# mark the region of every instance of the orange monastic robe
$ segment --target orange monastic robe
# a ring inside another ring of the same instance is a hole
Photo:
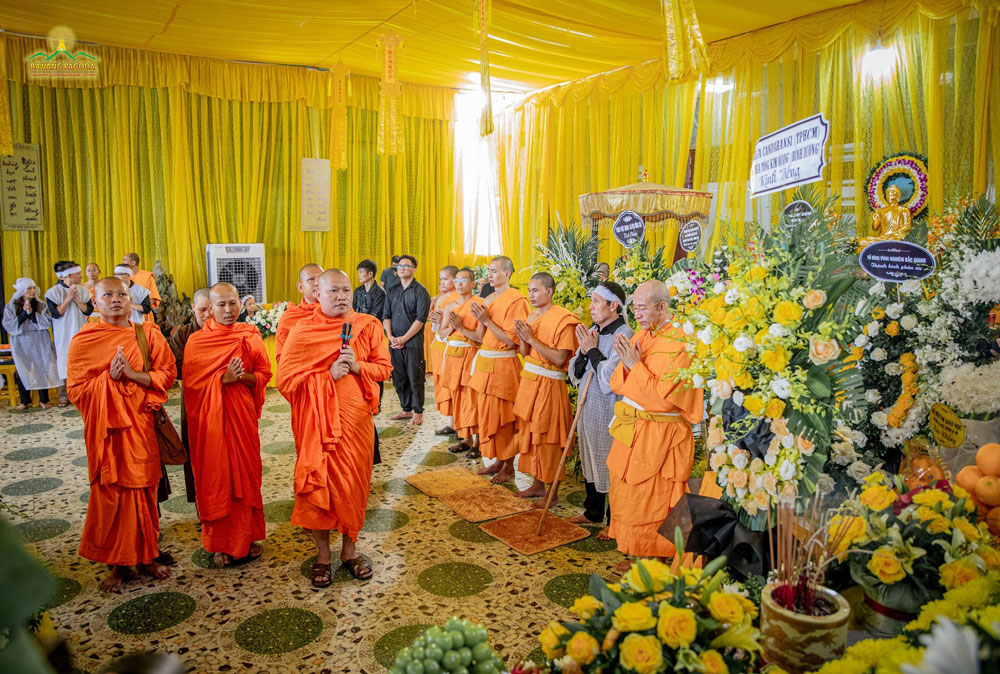
[[[505,460],[515,457],[519,451],[513,440],[515,425],[514,404],[520,379],[521,363],[518,357],[516,348],[511,348],[502,342],[487,327],[483,343],[474,361],[474,370],[468,385],[477,392],[477,417],[481,454],[487,458]],[[526,298],[515,289],[509,288],[501,294],[494,293],[487,297],[484,303],[492,319],[513,342],[518,343],[513,323],[517,319],[524,320],[531,309]]]
[[[156,497],[161,467],[152,411],[167,401],[166,391],[173,385],[176,375],[174,357],[160,331],[151,320],[141,324],[149,346],[151,387],[146,388],[122,376],[117,382],[110,377],[110,364],[120,345],[132,368],[142,371],[143,361],[133,325],[118,327],[101,320],[86,324],[72,340],[68,352],[67,396],[80,411],[84,421],[90,493],[79,552],[82,557],[101,563],[126,566],[151,563],[158,554],[159,520]]]
[[[673,381],[673,373],[690,364],[679,329],[666,327],[655,333],[642,329],[630,340],[641,349],[641,361],[629,372],[620,362],[611,376],[611,389],[625,399],[615,405],[616,416],[609,430],[614,439],[607,461],[610,477],[611,538],[617,540],[619,550],[630,555],[650,557],[669,557],[675,554],[674,544],[657,534],[657,529],[687,489],[694,458],[694,446],[691,424],[701,422],[703,415],[703,391]]]
[[[312,315],[319,306],[319,303],[308,303],[304,300],[297,304],[289,304],[279,320],[277,328],[275,332],[275,355],[276,361],[280,359],[283,349],[284,344],[288,337],[290,332],[300,321]]]
[[[151,306],[155,308],[161,303],[161,298],[156,283],[154,274],[146,270],[138,269],[132,278],[133,282],[149,290],[150,294]]]
[[[435,404],[439,413],[446,417],[454,415],[452,391],[443,384],[441,379],[442,367],[446,346],[446,341],[441,339],[433,329],[430,320],[425,325],[425,355],[428,371],[432,375],[434,392]],[[448,305],[460,301],[458,293],[453,291],[446,296],[438,295],[432,307],[443,312]]]
[[[532,347],[521,372],[514,412],[518,420],[519,470],[547,483],[551,483],[556,479],[562,452],[572,424],[572,414],[566,380],[566,364],[559,368],[545,359]],[[559,306],[553,306],[530,323],[534,335],[544,344],[552,348],[575,352],[578,346],[575,330],[580,321],[574,314]],[[563,471],[559,479],[566,477]]]
[[[453,417],[453,426],[461,437],[467,438],[477,432],[477,393],[470,386],[472,364],[478,351],[478,345],[470,341],[458,331],[454,331],[449,334],[443,363],[440,369],[441,385],[450,391]],[[472,304],[483,304],[483,298],[473,295],[464,303],[452,306],[446,311],[458,316],[464,328],[473,332],[479,326],[478,322],[471,313]]]
[[[202,524],[201,538],[204,549],[210,553],[225,553],[236,559],[248,556],[250,544],[266,537],[261,490],[262,470],[258,424],[264,401],[266,387],[271,378],[270,363],[260,333],[255,326],[243,323],[225,326],[210,318],[201,330],[194,332],[188,340],[184,353],[183,397],[188,425],[188,433],[198,513]],[[251,388],[241,382],[223,384],[221,378],[233,357],[241,358],[244,371],[256,376],[256,386]]]
[[[291,523],[312,530],[337,530],[355,540],[363,526],[371,482],[374,433],[373,415],[379,408],[379,382],[389,378],[392,368],[381,322],[369,315],[351,312],[345,317],[331,318],[318,309],[312,316],[302,320],[290,333],[277,373],[277,387],[292,406],[292,426],[297,455],[294,477],[295,502]],[[329,370],[341,351],[341,331],[345,319],[353,324],[351,344],[360,367],[360,374],[349,373],[335,382]]]

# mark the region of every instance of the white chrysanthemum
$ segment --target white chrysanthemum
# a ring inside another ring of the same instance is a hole
[[[974,630],[968,627],[960,627],[949,619],[941,617],[935,623],[930,634],[924,634],[919,639],[925,648],[922,661],[917,665],[903,664],[901,669],[904,674],[954,674],[960,672],[964,674],[980,674],[982,665],[979,652],[980,648],[979,639]]]
[[[977,366],[972,363],[966,363],[956,366],[949,365],[942,368],[940,375],[940,392],[942,400],[957,410],[969,414],[991,414],[1000,409],[1000,360],[987,365]]]
[[[699,388],[699,389],[704,387],[705,381],[703,376],[695,373],[692,377],[692,384],[694,388]]]
[[[739,290],[736,288],[731,288],[725,292],[724,300],[727,305],[731,305],[739,300],[740,296]]]
[[[713,287],[713,293],[717,295],[721,294],[725,291],[726,287],[725,283],[720,281],[716,283]]]
[[[685,321],[683,325],[683,331],[685,335],[690,336],[694,334],[694,324],[690,321]]]
[[[746,351],[753,346],[753,339],[746,335],[742,334],[733,341],[733,347],[737,352],[742,353]]]
[[[785,327],[777,323],[774,323],[769,326],[768,332],[769,336],[775,338],[779,338],[787,336],[789,332]]]

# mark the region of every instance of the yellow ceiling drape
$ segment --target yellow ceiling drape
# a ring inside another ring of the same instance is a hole
[[[46,226],[43,232],[2,232],[4,284],[21,275],[33,276],[42,286],[50,281],[55,260],[97,261],[107,273],[125,252],[138,252],[146,269],[159,258],[174,277],[179,291],[189,293],[206,282],[205,245],[209,243],[264,242],[269,300],[294,299],[297,270],[308,261],[351,271],[366,256],[382,267],[393,253],[412,253],[419,259],[418,280],[436,288],[436,269],[460,257],[461,239],[454,218],[452,89],[404,85],[405,155],[388,158],[376,154],[378,83],[374,78],[354,75],[348,107],[347,170],[332,173],[334,207],[331,232],[301,232],[299,163],[302,157],[332,157],[332,113],[324,73],[303,69],[221,63],[113,49],[103,52],[104,80],[99,86],[55,86],[23,82],[15,63],[30,41],[12,38],[7,41],[8,92],[13,141],[40,145]],[[288,79],[270,75],[277,70],[287,71]],[[131,71],[120,58],[138,66]]]

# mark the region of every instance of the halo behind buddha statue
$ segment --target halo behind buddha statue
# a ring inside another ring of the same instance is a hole
[[[881,240],[901,240],[905,238],[915,221],[925,216],[928,203],[928,185],[926,159],[915,153],[899,153],[887,157],[874,166],[866,182],[869,207],[873,214],[868,236],[858,239],[859,250],[870,243]]]

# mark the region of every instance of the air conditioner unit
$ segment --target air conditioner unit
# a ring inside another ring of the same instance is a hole
[[[253,294],[256,304],[261,305],[267,302],[266,295],[265,256],[263,244],[254,244],[207,244],[206,251],[208,280],[210,285],[221,282],[226,282],[236,286],[241,298]]]

